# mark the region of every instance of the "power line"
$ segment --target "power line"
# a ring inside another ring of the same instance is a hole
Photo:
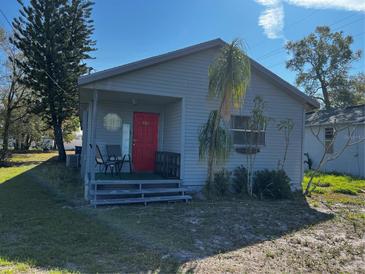
[[[275,63],[271,65],[267,66],[267,68],[271,68],[270,69],[278,66],[279,65],[283,64],[283,65],[287,62],[285,61],[280,61],[282,62]],[[358,33],[354,35],[351,36],[353,37],[357,37],[365,34],[365,32],[362,32]],[[359,68],[361,67],[356,67]],[[354,66],[353,68],[355,68]]]
[[[8,24],[9,24],[12,29],[13,27],[11,23],[8,19],[7,17],[1,9],[0,8],[0,12],[5,19]]]
[[[295,22],[288,27],[286,28],[288,29],[292,28],[292,27],[301,22],[305,21],[314,14],[320,11],[316,10],[314,11],[306,17],[303,18]],[[343,17],[344,18],[338,20],[328,26],[332,26],[344,21],[349,18],[354,16],[350,15],[349,16]],[[267,53],[263,56],[259,57],[258,59],[262,58],[267,55],[273,56],[270,53],[279,51],[283,49],[284,48],[277,48]],[[254,46],[262,44],[263,43],[259,43],[255,45]],[[264,41],[266,41],[266,39],[261,40]]]
[[[262,60],[266,59],[271,57],[282,53],[282,51],[285,51],[285,48],[281,47],[279,48],[277,48],[257,58],[257,59]],[[334,29],[333,30],[335,31],[339,29],[358,22],[364,19],[365,18],[361,16],[361,18],[359,18],[346,24],[341,26]],[[351,15],[352,16],[347,16],[329,25],[330,27],[339,23],[353,16]],[[353,37],[355,37],[354,35]]]
[[[364,19],[365,19],[365,17],[362,17],[358,19],[350,22],[346,24],[333,29],[333,31],[335,31],[343,28],[349,25],[351,25]]]
[[[312,16],[316,13],[320,11],[319,10],[315,10],[313,11],[306,16],[296,21],[295,21],[288,26],[287,29],[287,30],[292,28],[294,26],[302,22],[303,21],[307,20],[308,18]],[[260,41],[252,46],[252,47],[256,47],[259,46],[264,43],[267,39],[267,38],[261,40]]]

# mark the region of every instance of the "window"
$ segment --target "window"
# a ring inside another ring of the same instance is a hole
[[[249,122],[251,117],[247,116],[240,116],[236,115],[231,117],[231,128],[233,140],[233,145],[244,146],[263,145],[265,145],[265,131],[263,126],[255,129],[250,128]]]
[[[327,153],[328,153],[332,154],[334,151],[333,138],[334,140],[334,128],[325,128],[325,146]]]

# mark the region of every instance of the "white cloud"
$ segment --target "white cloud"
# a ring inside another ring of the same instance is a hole
[[[307,8],[322,9],[338,9],[352,11],[365,12],[365,0],[257,0],[255,1],[265,7],[264,11],[260,14],[259,19],[259,24],[263,29],[268,38],[273,39],[279,38],[283,38],[284,18],[284,12],[283,3],[285,2],[291,5]]]
[[[282,32],[284,24],[284,12],[282,2],[281,0],[255,0],[266,7],[264,11],[261,14],[259,18],[259,25],[263,28],[265,33],[270,39],[274,39],[282,37]]]
[[[281,5],[275,5],[266,8],[259,18],[259,25],[263,28],[265,33],[270,39],[274,39],[282,37],[282,32],[284,24],[284,15],[283,6]]]
[[[365,12],[365,0],[286,0],[288,3],[293,5],[298,6],[309,8],[328,9],[341,9],[350,11],[354,11]]]
[[[280,0],[257,0],[255,1],[261,4],[266,6],[278,4],[282,1]]]

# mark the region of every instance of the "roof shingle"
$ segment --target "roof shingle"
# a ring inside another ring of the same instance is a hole
[[[313,125],[323,125],[336,123],[339,124],[345,124],[349,123],[356,124],[360,124],[365,123],[365,104],[361,104],[363,105],[349,106],[351,107],[332,109],[327,109],[314,112],[307,113],[306,118],[306,126]]]

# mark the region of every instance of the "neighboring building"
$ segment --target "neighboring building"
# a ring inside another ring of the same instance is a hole
[[[98,145],[106,157],[105,144],[120,144],[124,154],[131,154],[136,172],[154,172],[156,151],[174,152],[180,155],[179,178],[182,186],[189,190],[197,190],[202,188],[206,181],[207,171],[206,161],[199,160],[198,145],[199,130],[206,121],[210,112],[218,107],[218,100],[208,98],[208,67],[214,60],[225,42],[220,39],[216,39],[169,53],[87,75],[79,78],[80,104],[80,112],[83,133],[82,172],[85,182],[86,198],[90,198],[89,187],[97,185],[97,177],[95,180],[95,162],[93,144]],[[260,139],[262,143],[256,161],[256,169],[276,169],[278,162],[284,155],[284,135],[277,130],[276,124],[281,120],[289,118],[293,120],[294,126],[290,142],[285,170],[290,178],[293,189],[300,189],[303,175],[303,144],[305,113],[319,107],[318,103],[253,60],[251,59],[252,77],[242,110],[234,113],[238,116],[249,116],[252,108],[254,96],[261,96],[265,102],[265,114],[273,119]],[[230,170],[246,162],[245,155],[233,151],[225,166]],[[236,140],[236,147],[244,146],[244,140]]]
[[[72,141],[64,143],[65,150],[74,150],[76,146],[82,146],[82,132],[83,131],[79,130],[74,133],[74,137]]]
[[[337,159],[328,162],[323,166],[322,171],[332,171],[349,174],[356,176],[365,177],[365,142],[360,140],[365,140],[365,105],[359,105],[340,109],[321,110],[317,112],[308,113],[306,121],[305,140],[305,146],[304,150],[312,160],[314,168],[318,166],[320,160],[324,154],[325,146],[329,145],[327,157],[332,157],[340,152],[344,148],[346,143],[349,139],[349,131],[355,130],[350,141],[358,143],[348,147],[343,151]],[[334,133],[335,128],[342,129],[333,141]]]

